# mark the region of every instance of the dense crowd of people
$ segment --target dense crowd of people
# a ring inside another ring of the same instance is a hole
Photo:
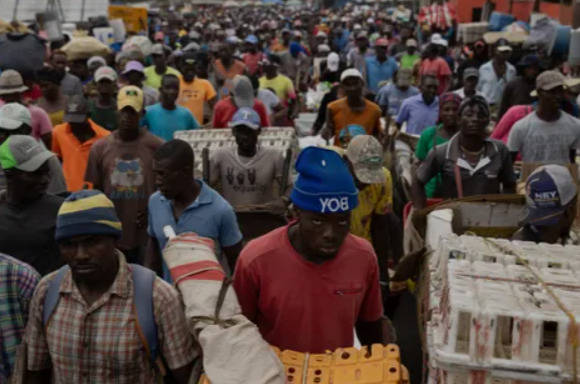
[[[363,346],[393,340],[386,327],[397,308],[397,295],[389,290],[389,277],[403,255],[402,209],[405,187],[416,211],[435,201],[480,195],[517,193],[519,161],[537,168],[524,183],[528,210],[514,239],[552,243],[567,240],[576,215],[578,173],[574,166],[580,145],[578,84],[562,61],[534,48],[527,50],[502,38],[490,45],[481,39],[467,45],[457,41],[455,9],[450,3],[437,0],[413,18],[400,8],[389,11],[349,4],[339,10],[297,10],[279,7],[206,8],[182,14],[171,11],[151,16],[146,47],[130,44],[107,55],[70,60],[65,46],[70,37],[46,43],[47,55],[43,68],[30,75],[15,68],[0,68],[0,292],[0,384],[13,374],[16,358],[23,358],[27,383],[155,383],[165,376],[165,382],[187,383],[200,352],[189,332],[181,302],[161,253],[168,242],[165,226],[171,226],[177,234],[192,232],[216,242],[216,254],[232,280],[244,315],[256,324],[264,340],[280,349],[317,353],[353,345],[355,333]],[[261,145],[259,138],[265,127],[291,127],[301,114],[311,109],[313,94],[315,116],[309,133],[325,145],[303,148],[292,165],[284,150]],[[188,142],[174,138],[176,132],[200,129],[229,129],[237,145],[213,150],[204,170],[196,169],[193,149]],[[260,207],[285,214],[289,224],[246,243],[235,212],[242,207]],[[416,137],[412,178],[406,187],[385,161],[401,134]],[[142,297],[154,304],[145,314],[156,326],[159,357],[152,353],[140,330]],[[42,25],[34,25],[27,32],[42,34]]]

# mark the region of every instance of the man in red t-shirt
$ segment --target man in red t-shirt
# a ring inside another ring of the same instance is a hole
[[[296,208],[296,220],[287,226],[275,230],[249,243],[238,258],[234,276],[234,286],[244,315],[256,324],[265,340],[276,347],[307,353],[323,353],[327,350],[354,346],[353,327],[362,345],[384,342],[382,320],[383,309],[379,284],[379,273],[377,259],[372,247],[366,240],[349,234],[351,212],[358,204],[358,193],[353,178],[341,157],[334,151],[318,147],[310,147],[303,150],[296,161],[296,168],[299,174],[290,198]]]
[[[439,46],[431,42],[427,48],[427,57],[422,60],[420,64],[419,71],[420,76],[429,75],[435,76],[438,80],[439,84],[438,93],[439,96],[448,90],[452,82],[452,73],[446,61],[438,55]]]
[[[270,127],[270,123],[267,110],[263,103],[256,98],[252,84],[249,78],[245,76],[239,75],[234,78],[232,91],[230,96],[218,102],[215,106],[213,114],[212,125],[213,128],[227,128],[235,113],[240,108],[246,107],[254,109],[260,117],[260,122],[262,127]]]

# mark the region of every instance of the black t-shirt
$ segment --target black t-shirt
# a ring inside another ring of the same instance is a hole
[[[57,196],[47,194],[38,200],[22,205],[15,205],[6,201],[4,196],[0,196],[0,252],[16,258],[32,266],[43,276],[59,268],[63,263],[55,238],[56,222],[58,211],[64,199]]]

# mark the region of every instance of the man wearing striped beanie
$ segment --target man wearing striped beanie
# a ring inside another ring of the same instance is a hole
[[[112,377],[121,382],[156,383],[164,373],[165,366],[156,364],[161,355],[178,383],[187,383],[196,354],[187,328],[180,298],[176,290],[149,270],[134,264],[127,264],[124,255],[116,249],[116,243],[122,234],[122,227],[113,204],[102,192],[95,190],[83,190],[70,194],[59,210],[55,236],[66,266],[42,279],[34,293],[26,336],[28,352],[27,383],[46,382],[45,378],[53,376],[55,382],[72,382],[79,379],[105,383]]]
[[[299,174],[290,197],[296,209],[296,220],[287,226],[275,230],[249,243],[239,256],[234,275],[234,286],[244,315],[256,324],[265,340],[276,347],[308,353],[319,353],[353,345],[353,327],[363,345],[383,342],[381,317],[383,313],[379,283],[379,272],[376,254],[368,241],[349,234],[351,212],[358,204],[358,194],[353,177],[343,159],[333,150],[311,147],[302,151],[296,162],[296,169]]]

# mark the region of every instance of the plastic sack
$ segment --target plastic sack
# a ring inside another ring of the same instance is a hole
[[[36,72],[42,68],[46,53],[43,41],[37,35],[31,34],[9,33],[0,35],[0,69],[4,70],[11,69],[18,71],[24,78],[33,78]]]
[[[145,57],[150,56],[153,44],[152,43],[147,36],[143,36],[137,35],[139,36],[132,36],[126,40],[126,41],[123,45],[122,50],[126,50],[133,46],[139,48]]]
[[[524,43],[522,48],[527,49],[531,47],[535,47],[540,50],[548,51],[551,45],[555,38],[559,24],[558,22],[552,19],[546,17],[537,21],[531,29],[530,34]]]
[[[256,326],[243,316],[235,292],[225,278],[225,274],[215,255],[214,244],[211,239],[202,238],[193,233],[185,233],[171,239],[163,251],[163,258],[168,267],[175,285],[180,292],[185,306],[185,313],[190,333],[196,337],[203,351],[203,366],[209,381],[213,384],[247,383],[258,384],[284,384],[286,380],[284,367],[273,351],[261,336]]]
[[[75,37],[61,49],[67,54],[68,61],[84,60],[94,56],[105,56],[112,52],[110,48],[94,37],[86,36],[81,37]]]

